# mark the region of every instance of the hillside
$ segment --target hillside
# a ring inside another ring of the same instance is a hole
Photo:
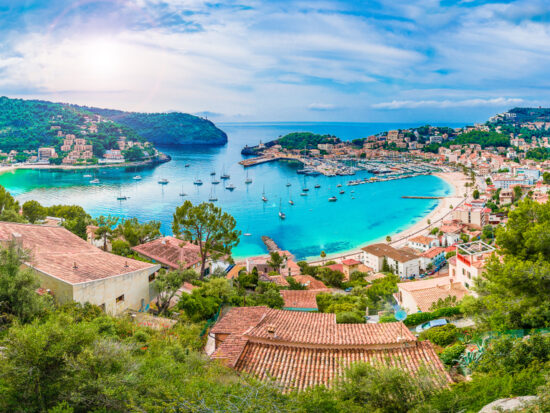
[[[13,150],[18,152],[29,151],[36,151],[38,147],[44,146],[53,147],[59,150],[62,145],[65,134],[73,134],[77,138],[84,138],[94,146],[94,156],[101,156],[105,150],[118,148],[117,142],[118,136],[125,135],[129,140],[142,141],[146,140],[128,127],[112,121],[99,123],[96,128],[90,129],[90,119],[95,115],[81,108],[77,108],[64,104],[38,100],[11,99],[6,97],[0,97],[0,150],[6,152]]]
[[[92,107],[82,107],[86,110],[117,122],[132,129],[138,134],[154,144],[163,145],[180,145],[199,144],[222,145],[227,143],[227,135],[210,121],[199,117],[179,112],[159,113],[150,113],[128,112],[117,110],[96,108]]]

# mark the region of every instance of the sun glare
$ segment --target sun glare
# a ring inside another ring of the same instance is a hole
[[[103,40],[105,41],[94,41],[93,43],[89,44],[85,53],[88,69],[91,73],[93,75],[101,78],[113,76],[117,74],[120,66],[120,48],[116,43]]]

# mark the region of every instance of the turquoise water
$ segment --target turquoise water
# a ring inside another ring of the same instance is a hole
[[[400,231],[420,219],[437,206],[436,200],[401,199],[402,195],[440,196],[450,194],[451,190],[448,184],[436,177],[428,176],[349,187],[345,185],[348,180],[371,175],[365,172],[358,173],[356,177],[307,177],[295,173],[301,164],[286,162],[274,162],[248,168],[249,177],[253,179],[253,184],[245,185],[246,172],[237,162],[243,158],[239,153],[244,144],[255,145],[261,140],[266,141],[291,131],[306,130],[321,133],[331,133],[345,139],[361,137],[384,130],[415,125],[378,124],[282,123],[263,124],[220,124],[221,128],[229,134],[229,143],[223,147],[210,147],[160,148],[173,157],[171,162],[149,169],[122,168],[102,169],[95,172],[85,171],[21,170],[0,175],[0,184],[6,187],[21,201],[36,199],[45,205],[60,204],[77,204],[83,206],[91,215],[112,214],[123,217],[136,217],[140,220],[161,220],[164,234],[171,234],[172,213],[184,198],[196,203],[208,200],[212,189],[219,200],[217,204],[236,218],[239,229],[251,236],[242,236],[240,244],[233,252],[236,257],[262,254],[267,252],[260,236],[267,235],[274,239],[280,247],[291,251],[299,258],[317,257],[323,249],[327,254],[345,251]],[[211,185],[210,171],[229,173],[232,178],[226,182],[237,186],[233,192],[223,188],[225,184]],[[86,173],[91,173],[100,180],[100,184],[89,184],[90,178],[83,178]],[[305,184],[310,190],[307,197],[300,196],[301,189]],[[126,202],[116,200],[120,193],[130,197]],[[280,204],[287,220],[281,220],[278,216]],[[157,181],[162,178],[169,179],[169,185],[159,185]],[[192,184],[198,177],[205,183],[199,187]],[[327,202],[332,195],[338,196],[338,202]],[[138,173],[143,179],[137,182],[131,178]],[[264,189],[268,202],[264,203],[261,199]],[[290,197],[295,202],[294,207],[288,204]],[[337,194],[340,189],[347,191],[344,195]],[[314,189],[314,184],[320,184],[322,188]],[[180,198],[182,190],[188,195]],[[335,188],[340,182],[343,188]]]

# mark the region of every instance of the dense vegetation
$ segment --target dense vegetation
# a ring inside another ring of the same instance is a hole
[[[322,135],[309,132],[294,132],[286,135],[276,140],[276,143],[280,144],[283,148],[288,149],[317,149],[317,145],[329,143],[330,144],[335,144],[340,142],[339,139],[331,135]]]
[[[103,116],[132,129],[138,134],[154,144],[165,145],[198,144],[211,144],[222,145],[227,143],[227,135],[223,131],[219,129],[209,120],[188,114],[178,112],[160,113],[149,113],[127,112],[118,110],[94,108],[95,107],[85,107],[86,110]]]
[[[474,130],[469,132],[464,133],[451,140],[447,140],[440,144],[434,143],[428,145],[423,149],[426,151],[436,153],[439,147],[448,147],[452,145],[460,145],[479,144],[482,148],[491,147],[510,147],[510,137],[504,134],[491,131],[490,132]]]

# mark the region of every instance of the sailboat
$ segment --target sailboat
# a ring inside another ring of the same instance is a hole
[[[317,189],[318,189],[322,186],[320,184],[316,184],[314,187]]]
[[[143,178],[139,175],[137,175],[132,178],[132,179],[138,181],[136,180],[140,180]]]
[[[253,182],[251,178],[249,178],[248,173],[248,169],[246,172],[246,177],[245,184],[251,184]]]
[[[267,202],[268,200],[265,195],[265,186],[264,186],[262,194],[262,200],[263,202]]]
[[[282,201],[280,200],[279,212],[278,214],[281,220],[282,218],[282,220],[286,219],[286,215],[283,211],[282,213],[281,207]]]
[[[168,179],[164,178],[162,178],[158,180],[158,183],[162,185],[165,185],[169,183]]]
[[[214,177],[213,176],[211,183],[213,185],[217,185],[221,182],[218,180]]]
[[[289,181],[287,181],[286,186],[289,187],[292,185]]]
[[[225,189],[232,191],[236,188],[233,184],[230,184],[226,186]]]
[[[215,170],[214,172],[213,170],[210,174],[211,176],[215,176],[216,174]]]
[[[218,199],[213,192],[214,187],[211,187],[211,189],[209,199],[210,202],[214,202],[218,201]]]
[[[309,188],[307,188],[306,178],[304,176],[304,185],[302,189],[302,193],[303,191],[304,193],[309,191]]]
[[[117,200],[121,201],[123,200],[127,200],[128,198],[127,196],[123,195],[122,196],[121,188],[119,188],[119,197],[118,195]]]
[[[203,185],[203,184],[202,180],[198,179],[195,179],[193,183],[193,184],[198,186]]]
[[[230,179],[230,175],[226,173],[225,172],[223,168],[222,170],[222,174],[220,175],[220,179],[225,180]]]

